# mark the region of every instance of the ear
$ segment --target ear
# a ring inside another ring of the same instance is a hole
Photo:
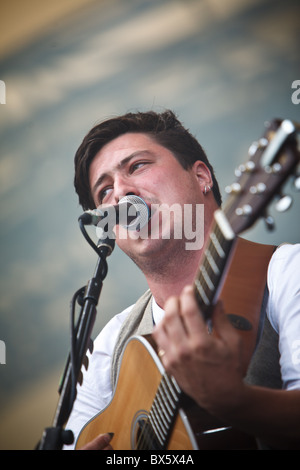
[[[211,175],[211,173],[209,169],[204,162],[200,161],[196,161],[193,165],[192,170],[194,173],[200,186],[203,193],[205,193],[211,190],[213,185],[213,181]]]

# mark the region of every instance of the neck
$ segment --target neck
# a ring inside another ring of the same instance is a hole
[[[185,254],[181,256],[174,256],[171,263],[169,262],[164,265],[162,260],[160,267],[154,271],[152,270],[144,273],[149,287],[158,305],[163,308],[166,301],[170,296],[178,296],[186,285],[192,284],[195,278],[198,269],[202,251],[191,251],[185,252]]]

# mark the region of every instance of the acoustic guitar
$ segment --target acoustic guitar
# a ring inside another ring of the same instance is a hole
[[[80,448],[101,433],[112,432],[114,435],[111,444],[115,450],[181,450],[204,449],[243,449],[256,448],[254,439],[211,416],[197,405],[193,400],[182,392],[174,378],[167,374],[156,352],[155,344],[151,336],[134,336],[129,339],[124,350],[113,397],[109,405],[86,424],[79,434],[76,444],[76,449]],[[256,296],[250,291],[244,305],[232,300],[232,291],[227,295],[225,279],[231,276],[234,282],[238,282],[239,273],[234,266],[235,252],[240,249],[245,255],[252,245],[240,238],[240,234],[253,225],[258,218],[264,217],[269,226],[270,221],[266,214],[266,209],[276,195],[280,195],[282,187],[290,175],[294,173],[300,160],[297,139],[300,126],[292,121],[278,119],[266,124],[264,136],[257,142],[253,143],[249,150],[249,160],[236,170],[236,181],[226,190],[228,196],[224,210],[216,210],[213,226],[211,230],[194,284],[195,293],[200,309],[209,325],[213,308],[219,298],[225,299],[225,312],[234,312],[228,316],[234,327],[249,338],[244,364],[246,370],[254,350],[261,306],[262,295]],[[272,252],[258,252],[258,265],[265,262],[265,272]],[[278,208],[287,209],[289,200],[282,196]],[[247,271],[254,258],[249,250]],[[246,312],[253,298],[258,298],[258,302]],[[239,288],[237,288],[235,297],[239,298]],[[230,301],[234,303],[226,305]]]

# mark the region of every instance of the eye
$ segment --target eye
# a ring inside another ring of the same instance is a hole
[[[98,194],[98,196],[97,198],[98,204],[102,204],[108,196],[110,192],[111,192],[113,188],[110,186],[102,189],[101,190]]]
[[[135,171],[144,166],[148,164],[150,162],[142,161],[136,161],[138,162],[134,162],[130,167],[130,174],[131,174]]]

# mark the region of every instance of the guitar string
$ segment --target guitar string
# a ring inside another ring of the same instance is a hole
[[[149,413],[148,418],[144,427],[141,433],[141,439],[139,440],[138,447],[140,449],[149,449],[157,447],[154,442],[154,438],[156,440],[161,448],[163,448],[164,442],[164,436],[161,434],[157,417],[156,406],[157,408],[157,397],[161,389],[161,385],[159,385],[157,393]]]
[[[164,374],[158,387],[158,389],[148,416],[148,418],[141,431],[137,444],[137,449],[148,449],[154,446],[157,447],[157,442],[161,449],[164,449],[172,424],[177,412],[181,391],[175,382],[170,379],[166,374]],[[156,443],[152,440],[156,438]]]
[[[201,271],[202,282],[204,286],[205,292],[210,301],[213,301],[214,290],[222,272],[222,266],[227,256],[228,246],[230,245],[225,238],[218,224],[216,222],[214,230],[211,233],[206,255],[203,264],[202,263],[203,268]]]
[[[213,266],[218,269],[218,253],[211,239],[210,239],[207,247],[204,254],[204,259],[198,273],[196,285],[196,289],[201,301],[200,305],[204,311],[209,308],[212,300],[212,294],[214,293],[214,289],[216,285],[216,276],[218,271],[213,269]],[[215,223],[214,230],[211,232],[214,233],[217,240],[220,245],[223,243],[219,241],[219,237],[220,231],[217,223]]]
[[[165,394],[164,399],[162,402],[163,405],[168,399],[170,411],[169,418],[169,423],[167,426],[166,421],[164,427],[162,421],[160,421],[160,426],[163,436],[164,445],[167,439],[169,431],[177,410],[179,399],[179,394],[181,393],[180,389],[175,390],[174,383],[168,376],[167,374],[164,374],[159,390],[158,397],[160,392],[163,395],[163,386],[165,386],[166,393]],[[165,408],[164,412],[167,413],[167,411]]]

